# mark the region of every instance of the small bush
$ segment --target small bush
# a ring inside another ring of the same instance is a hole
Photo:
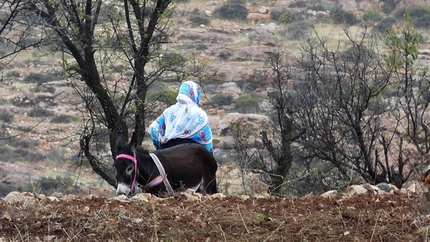
[[[43,154],[35,152],[27,152],[25,156],[24,155],[24,160],[27,162],[33,163],[34,162],[44,161],[46,158]]]
[[[299,22],[296,22],[291,24],[287,26],[287,31],[286,35],[288,39],[293,40],[298,40],[303,39],[309,36],[309,29],[314,27],[313,24],[303,21]]]
[[[255,95],[249,94],[251,95],[244,95],[239,97],[236,101],[235,105],[235,109],[242,113],[254,113],[258,112],[259,108],[258,107],[259,97]]]
[[[186,57],[178,53],[166,53],[159,59],[161,60],[160,65],[166,68],[181,67],[183,66],[186,61]]]
[[[413,5],[399,10],[394,14],[394,17],[400,19],[404,19],[404,17],[406,13],[413,19],[419,18],[426,15],[430,14],[430,8],[428,7],[421,6],[417,5]]]
[[[387,14],[389,14],[396,8],[396,4],[395,0],[383,0],[383,4],[381,8],[382,13]]]
[[[426,14],[428,15],[425,15],[421,17],[415,19],[414,22],[414,27],[417,28],[429,28],[430,26],[430,14]]]
[[[0,184],[0,197],[4,197],[8,194],[13,191],[16,191],[17,189],[16,187],[11,184],[1,183]]]
[[[29,184],[23,188],[21,188],[21,192],[30,192],[43,194],[50,195],[54,192],[60,192],[64,194],[67,194],[74,193],[74,189],[73,185],[75,184],[74,180],[70,177],[65,177],[57,176],[55,177],[41,177],[39,181],[37,183],[33,184]]]
[[[305,8],[307,7],[307,3],[304,1],[296,1],[294,2],[289,4],[288,7],[291,8]]]
[[[64,152],[60,149],[51,149],[46,152],[44,156],[45,156],[45,159],[51,161],[49,162],[54,162],[56,163],[67,160],[64,155]]]
[[[429,7],[417,6],[410,6],[395,12],[394,16],[399,19],[404,19],[405,14],[408,14],[411,19],[413,20],[415,29],[416,28],[426,28],[430,27],[430,9]]]
[[[74,116],[68,115],[61,114],[63,115],[59,115],[55,117],[51,120],[51,123],[71,123],[79,121],[79,118]]]
[[[40,73],[31,73],[27,75],[23,80],[24,83],[37,83],[43,79],[44,78],[44,74]]]
[[[4,122],[5,123],[10,123],[13,119],[14,115],[5,109],[0,109],[0,120]]]
[[[148,93],[147,97],[147,101],[150,102],[154,102],[156,101],[161,102],[167,105],[168,106],[172,105],[176,103],[177,92],[170,89],[164,89],[159,91]]]
[[[233,100],[233,96],[229,94],[218,94],[213,97],[212,98],[211,100],[213,104],[221,106],[228,105],[230,105],[231,104]]]
[[[20,77],[20,73],[17,71],[11,71],[6,73],[6,77],[12,77],[16,78]]]
[[[326,11],[326,9],[323,5],[319,3],[319,4],[314,5],[308,8],[315,11]]]
[[[290,11],[281,10],[277,10],[275,9],[270,12],[272,19],[272,20],[276,21],[281,24],[289,24],[295,21],[299,20],[299,17],[294,13]]]
[[[342,56],[345,60],[353,62],[363,62],[367,63],[378,56],[374,51],[364,46],[363,45],[360,49],[356,46],[355,46],[345,50],[342,54]]]
[[[362,17],[364,21],[379,21],[383,19],[382,13],[381,15],[379,12],[367,12],[365,13],[364,13],[363,17]]]
[[[52,115],[52,112],[44,108],[36,107],[34,108],[28,112],[28,116],[32,117],[36,117],[41,118],[48,117]]]
[[[210,24],[210,19],[198,9],[194,9],[189,17],[188,16],[188,21],[194,26],[206,25]]]
[[[11,138],[5,140],[9,145],[10,147],[26,149],[30,149],[35,148],[39,146],[39,141],[37,140],[23,139],[19,139]]]
[[[336,24],[353,25],[357,23],[358,21],[354,15],[340,8],[335,8],[330,11],[330,16],[334,23]]]
[[[200,43],[201,44],[197,44],[195,47],[196,50],[204,50],[208,49],[208,46],[204,44]]]
[[[388,17],[383,19],[375,26],[375,30],[376,30],[380,33],[384,33],[388,30],[392,28],[392,26],[396,23],[396,19],[393,17]]]
[[[234,1],[225,4],[216,9],[215,9],[213,13],[215,17],[222,19],[231,20],[246,20],[248,13],[248,11],[244,3],[240,1]]]
[[[31,73],[26,76],[23,80],[24,83],[37,83],[37,85],[40,85],[44,83],[58,80],[62,78],[62,75],[60,71],[53,71],[55,72],[43,73]]]

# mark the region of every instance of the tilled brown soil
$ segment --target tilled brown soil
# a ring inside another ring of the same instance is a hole
[[[346,198],[325,198],[318,196],[280,198],[276,197],[262,198],[252,198],[208,196],[195,200],[191,200],[181,193],[167,199],[150,198],[148,202],[127,199],[119,200],[103,198],[89,198],[77,197],[66,199],[60,198],[57,202],[35,196],[31,199],[11,204],[0,199],[0,241],[164,241],[373,241],[429,241],[430,218],[426,215],[430,212],[430,203],[419,194],[402,194],[398,193],[389,195],[357,195]]]

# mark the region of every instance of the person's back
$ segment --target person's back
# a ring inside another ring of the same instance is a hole
[[[181,84],[177,98],[177,103],[164,110],[163,114],[159,117],[149,126],[148,131],[154,144],[157,149],[162,149],[184,143],[189,143],[193,142],[201,144],[209,151],[213,154],[212,135],[211,128],[210,128],[206,112],[199,107],[201,92],[200,86],[190,80]]]

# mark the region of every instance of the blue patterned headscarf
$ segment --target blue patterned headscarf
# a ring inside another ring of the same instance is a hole
[[[182,93],[186,95],[197,104],[200,104],[201,89],[199,85],[192,81],[186,81],[180,85],[179,92],[180,93]]]

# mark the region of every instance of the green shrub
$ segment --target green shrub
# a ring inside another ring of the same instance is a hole
[[[36,107],[34,108],[28,112],[28,116],[33,117],[37,117],[41,118],[48,117],[52,115],[52,112],[44,108]]]
[[[351,47],[343,52],[342,53],[342,57],[346,60],[353,62],[369,62],[369,60],[371,60],[379,56],[372,50],[364,46],[363,45],[360,49],[356,46],[353,47]]]
[[[212,98],[211,100],[213,104],[221,106],[228,105],[230,105],[231,104],[233,100],[233,96],[229,94],[218,94],[213,97]]]
[[[309,7],[309,9],[316,11],[326,11],[326,8],[320,3],[317,4]]]
[[[0,120],[4,122],[5,123],[10,123],[13,119],[14,115],[5,109],[0,109]]]
[[[39,146],[39,141],[37,140],[25,139],[21,139],[12,138],[4,140],[10,147],[26,149],[30,149],[35,148]]]
[[[70,177],[65,177],[58,176],[54,177],[41,177],[39,181],[34,184],[27,184],[25,187],[21,188],[21,192],[30,192],[43,194],[50,195],[54,192],[60,192],[64,194],[66,194],[75,193],[73,184],[74,185],[75,184],[74,180]]]
[[[157,91],[148,93],[147,97],[147,101],[149,102],[153,102],[158,101],[163,103],[167,105],[168,106],[172,105],[176,103],[177,92],[170,89],[165,89]]]
[[[79,121],[79,118],[75,116],[68,115],[62,114],[63,115],[59,115],[55,117],[51,120],[51,123],[71,123]]]
[[[364,13],[363,17],[362,17],[364,21],[379,21],[383,19],[383,17],[381,13],[377,12],[368,12]]]
[[[288,7],[291,8],[303,8],[307,7],[307,3],[304,1],[296,1],[294,2],[289,4]]]
[[[24,159],[26,162],[30,162],[30,163],[42,161],[46,160],[46,156],[43,155],[43,154],[35,152],[32,152],[28,151],[24,157]]]
[[[232,20],[246,20],[248,13],[246,6],[243,2],[239,1],[233,1],[224,4],[218,8],[214,10],[213,15],[214,13],[214,16],[221,19]]]
[[[28,74],[28,75],[24,77],[23,82],[26,83],[37,83],[43,79],[44,78],[44,74],[40,73],[32,73]]]
[[[414,22],[414,27],[417,28],[429,28],[430,26],[430,14],[426,14],[428,15],[425,15],[421,17],[415,19]]]
[[[385,33],[388,30],[392,28],[392,26],[396,23],[396,19],[393,17],[388,17],[383,19],[375,26],[375,30],[376,30],[381,33]]]
[[[290,11],[282,10],[277,10],[275,9],[270,12],[272,19],[272,20],[276,21],[281,24],[289,24],[300,19],[300,17],[296,14]]]
[[[398,11],[394,14],[394,17],[398,19],[404,19],[406,14],[408,14],[411,19],[413,20],[415,29],[416,28],[429,28],[430,26],[430,7],[427,7],[417,5],[411,6],[402,9]]]
[[[337,8],[332,9],[330,12],[330,16],[334,23],[336,24],[353,25],[357,23],[358,21],[354,15],[353,14],[342,9],[337,7]]]
[[[400,19],[404,19],[404,17],[406,13],[413,19],[419,18],[425,15],[426,15],[430,14],[430,8],[428,7],[421,6],[417,5],[412,5],[414,6],[409,6],[405,8],[398,10],[394,15],[394,17]]]
[[[396,3],[395,0],[382,0],[383,4],[381,8],[382,13],[386,14],[390,14],[396,7]]]
[[[242,113],[254,113],[258,112],[259,108],[258,106],[259,98],[257,95],[251,94],[247,94],[249,95],[243,95],[241,96],[236,100],[235,107],[236,110]]]
[[[301,21],[299,22],[295,22],[287,26],[286,33],[287,38],[291,40],[298,40],[303,39],[309,36],[309,29],[314,27],[314,25],[305,21]]]
[[[62,77],[62,73],[59,71],[52,71],[54,72],[44,73],[31,73],[26,76],[23,80],[24,83],[37,83],[37,85],[40,85],[44,83],[53,81],[60,80]]]
[[[20,77],[20,73],[19,72],[14,70],[15,71],[11,71],[6,73],[6,77],[12,77],[16,78]]]
[[[206,44],[200,43],[201,44],[197,44],[195,47],[196,50],[204,50],[208,49],[208,46]]]
[[[188,18],[188,21],[194,26],[206,25],[210,24],[210,19],[198,9],[196,9],[198,8],[194,9]]]
[[[17,189],[14,185],[10,184],[2,183],[0,183],[0,197],[4,197],[8,194],[13,191],[16,191]]]
[[[183,66],[186,61],[186,57],[178,53],[164,53],[162,57],[160,59],[160,65],[166,68],[181,67]]]

